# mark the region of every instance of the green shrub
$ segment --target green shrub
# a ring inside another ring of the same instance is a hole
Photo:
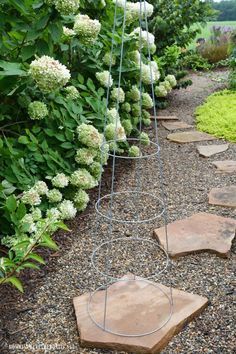
[[[222,138],[236,143],[236,93],[232,91],[224,90],[225,91],[218,92],[208,97],[205,103],[196,109],[197,126],[199,130],[209,133],[217,137]]]

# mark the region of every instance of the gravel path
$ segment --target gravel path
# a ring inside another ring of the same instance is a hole
[[[25,292],[23,296],[7,286],[0,289],[0,308],[1,314],[0,337],[0,354],[58,353],[63,354],[94,353],[111,353],[111,351],[93,350],[79,348],[78,334],[72,302],[72,298],[90,290],[94,285],[95,276],[90,265],[90,256],[93,246],[92,237],[95,215],[92,204],[87,210],[73,221],[70,225],[72,232],[65,235],[60,231],[57,236],[57,240],[61,245],[61,251],[53,254],[43,252],[49,262],[40,272],[34,273],[30,271],[23,277],[26,285]],[[210,304],[204,312],[187,326],[176,336],[162,352],[164,354],[232,353],[236,352],[235,343],[235,323],[234,319],[236,286],[235,276],[236,246],[235,241],[229,259],[222,259],[212,254],[204,253],[181,258],[173,262],[173,282],[175,287],[210,298]],[[211,163],[216,157],[206,158],[199,157],[195,143],[180,145],[165,140],[168,133],[164,128],[160,126],[160,143],[165,166],[164,171],[166,191],[168,196],[169,218],[171,222],[180,219],[201,211],[206,211],[225,216],[236,217],[236,210],[228,208],[209,206],[207,196],[210,188],[235,184],[235,176],[215,174],[215,170]],[[190,74],[194,84],[185,90],[173,91],[169,108],[160,115],[176,115],[182,120],[190,124],[194,124],[193,110],[212,92],[223,87],[226,73],[222,71],[208,74]],[[128,177],[135,171],[127,164],[118,168],[116,185],[121,188],[126,185]],[[236,144],[230,144],[229,150],[218,155],[216,159],[236,159]],[[156,171],[151,163],[149,169],[149,176],[154,182],[157,178]],[[97,191],[93,191],[91,196],[93,202],[97,196]],[[151,181],[145,179],[146,188],[149,189]],[[110,167],[106,172],[108,182],[110,174]],[[217,140],[206,144],[213,144],[223,142]],[[160,225],[152,223],[152,229]],[[153,130],[149,128],[150,136]]]

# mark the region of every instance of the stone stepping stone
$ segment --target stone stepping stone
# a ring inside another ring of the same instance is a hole
[[[216,172],[219,173],[236,173],[236,161],[232,160],[226,160],[222,161],[215,161],[211,163],[217,168]]]
[[[236,228],[236,220],[206,213],[197,213],[185,219],[176,221],[167,225],[169,248],[169,253],[171,257],[175,258],[193,253],[198,253],[206,251],[214,253],[222,257],[227,257],[230,250],[232,241],[235,236]],[[154,230],[154,236],[166,250],[166,239],[165,228],[163,227],[158,229]]]
[[[106,324],[107,328],[116,332],[130,333],[131,332],[135,334],[148,332],[164,324],[162,328],[154,333],[139,337],[131,337],[113,334],[107,332],[95,325],[88,312],[88,303],[90,297],[89,293],[83,295],[75,298],[73,300],[80,337],[80,343],[82,347],[99,348],[116,351],[153,354],[158,353],[165,347],[175,334],[179,333],[183,327],[195,317],[199,315],[208,304],[208,299],[204,297],[173,289],[173,312],[170,320],[165,324],[169,316],[170,303],[167,297],[163,292],[170,295],[170,289],[158,283],[148,282],[141,278],[132,281],[133,277],[128,279],[127,276],[120,281],[109,286],[107,292],[108,296],[107,301],[107,315]],[[96,293],[92,306],[89,306],[90,310],[95,316],[96,321],[103,324],[104,308],[105,290],[101,290]]]
[[[217,154],[223,152],[227,150],[229,146],[229,144],[222,144],[220,145],[213,145],[197,146],[197,149],[200,155],[204,157],[209,157],[215,154]]]
[[[174,121],[172,122],[162,122],[162,126],[164,126],[164,128],[170,131],[173,130],[179,129],[183,129],[192,128],[193,126],[186,123],[182,121]]]
[[[201,141],[214,140],[217,138],[203,132],[193,131],[187,131],[185,132],[180,132],[169,134],[167,137],[167,139],[177,143],[188,143]]]
[[[180,119],[176,116],[161,116],[157,114],[157,117],[156,117],[158,120],[162,120],[169,121],[179,120]],[[155,117],[156,116],[154,116],[149,117],[153,120],[155,120]]]
[[[227,187],[218,188],[214,188],[210,191],[209,196],[209,204],[221,206],[226,207],[231,207],[236,208],[236,186],[225,186]]]

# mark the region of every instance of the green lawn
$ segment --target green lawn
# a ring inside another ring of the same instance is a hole
[[[196,39],[201,37],[206,38],[206,39],[210,37],[211,33],[211,31],[210,30],[213,25],[228,26],[232,27],[236,29],[236,21],[216,21],[212,22],[208,22],[208,24],[204,27],[203,27],[200,25],[195,25],[195,29],[196,27],[201,29],[201,33],[198,34],[196,38]],[[195,47],[195,44],[196,40],[194,40],[192,44],[188,47],[191,48],[191,49]]]

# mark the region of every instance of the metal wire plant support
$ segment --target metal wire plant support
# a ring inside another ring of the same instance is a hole
[[[96,326],[109,333],[126,337],[140,337],[152,334],[165,326],[172,316],[173,306],[172,287],[166,288],[170,290],[169,293],[156,283],[150,282],[171,269],[168,254],[167,216],[166,201],[163,180],[163,173],[158,136],[157,116],[155,100],[153,73],[150,49],[148,45],[148,60],[150,71],[152,98],[154,105],[154,137],[150,142],[150,147],[144,147],[140,138],[126,138],[129,144],[136,144],[142,153],[137,157],[130,157],[126,155],[120,155],[114,150],[109,153],[112,165],[110,193],[102,195],[102,177],[99,186],[99,193],[95,208],[97,216],[96,231],[97,239],[91,258],[91,262],[94,269],[103,279],[103,283],[95,291],[91,292],[87,306],[88,314]],[[165,316],[150,328],[142,329],[136,328],[128,331],[118,327],[111,327],[109,316],[113,316],[109,309],[110,290],[117,283],[132,286],[136,284],[153,287],[153,291],[156,296],[162,295],[166,300],[166,311]],[[133,179],[135,187],[123,190],[116,190],[116,174],[118,162],[122,164],[128,162],[135,164]],[[144,224],[149,224],[161,218],[164,220],[166,239],[166,250],[155,241],[145,235],[142,229]],[[159,175],[158,180],[159,186],[157,195],[156,191],[143,190],[143,184],[150,160],[155,162]],[[126,10],[127,1],[124,1],[124,12],[122,28],[122,39],[120,53],[120,63],[118,85],[118,95],[116,105],[117,112],[119,112],[119,99],[121,84],[127,9]],[[146,30],[148,44],[149,38],[146,1],[140,1],[139,21],[140,25],[139,44],[139,51],[142,52],[142,26]],[[109,73],[111,74],[118,9],[118,0],[116,0],[110,57]],[[140,54],[140,81],[139,85],[140,95],[139,133],[142,131],[142,94],[143,89],[142,76],[142,59]],[[107,153],[105,149],[105,144],[119,143],[117,133],[119,118],[117,114],[115,125],[116,136],[114,140],[108,142],[104,141],[101,148],[101,171],[103,154]],[[103,316],[98,318],[93,306],[97,300],[97,296],[101,297],[101,292],[103,297]],[[107,116],[110,93],[110,82],[108,82],[107,97],[107,110],[104,125],[104,133],[107,125]],[[99,240],[100,228],[105,225],[106,239]],[[138,264],[134,266],[135,260],[131,258],[129,251],[136,251]],[[124,228],[131,228],[131,237],[127,237],[124,233]],[[122,266],[128,262],[128,272],[123,273]],[[122,277],[131,272],[133,274],[127,278]],[[114,229],[118,224],[118,234]],[[141,254],[145,260],[139,260]]]

